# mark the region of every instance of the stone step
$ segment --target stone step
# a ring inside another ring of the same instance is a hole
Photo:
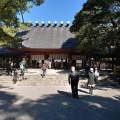
[[[26,76],[25,75],[26,79],[22,79],[21,75],[20,77],[19,75],[18,80],[16,84],[17,85],[29,85],[27,86],[31,85],[34,86],[38,85],[39,86],[52,85],[63,86],[68,85],[68,75],[63,75],[64,74],[60,75],[46,75],[43,79],[41,75],[30,75],[32,76],[28,75],[30,76]],[[12,76],[0,76],[0,85],[4,84],[7,85],[11,85],[12,83]]]
[[[47,75],[42,79],[47,78],[45,79],[54,78],[52,79],[57,78],[68,78],[68,76],[66,75]],[[32,78],[42,78],[42,76],[40,75],[31,75],[33,76],[27,75],[29,76],[25,76],[25,77],[30,79],[30,78],[34,79]],[[0,79],[7,79],[12,78],[12,76],[0,76]],[[21,76],[18,76],[19,79]]]
[[[16,84],[16,85],[20,86],[18,85],[25,86],[29,85],[28,86],[30,85],[31,86],[47,86],[52,85],[57,86],[55,85],[60,86],[64,86],[68,85],[68,82],[21,82],[17,81]],[[13,84],[12,81],[10,82],[6,82],[2,83],[4,82],[0,83],[0,85],[1,85],[5,84],[3,85],[9,85]]]
[[[31,85],[35,86],[33,85],[40,86],[40,85],[43,86],[43,85],[46,86],[51,85],[64,86],[68,84],[67,82],[17,82],[17,85]]]
[[[64,81],[69,79],[66,78],[61,78],[63,79],[59,78],[27,78],[24,80],[22,81]],[[10,79],[0,79],[0,83],[1,82],[7,81],[8,82],[12,80],[12,78],[8,78]],[[22,79],[23,78],[18,78],[18,81],[21,81]]]
[[[53,74],[49,74],[45,76],[48,77],[52,77],[50,76],[55,77],[57,77],[62,76],[62,77],[66,76],[67,78],[68,74],[55,74],[57,75]],[[24,74],[26,75],[24,76],[28,76],[32,77],[33,75],[33,77],[37,76],[41,76],[41,74],[35,75],[34,74],[32,75],[27,74],[29,75]],[[7,75],[1,75],[0,78],[5,77],[12,77],[9,75],[10,76]],[[20,76],[19,74],[18,76]]]

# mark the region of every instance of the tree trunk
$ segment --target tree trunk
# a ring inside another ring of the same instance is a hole
[[[21,12],[22,21],[24,24],[24,17],[22,11],[19,12]]]

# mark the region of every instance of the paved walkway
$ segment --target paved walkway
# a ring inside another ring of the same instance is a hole
[[[43,85],[45,86],[37,85],[27,85],[21,84],[23,85],[16,84],[10,84],[2,83],[4,84],[0,84],[0,120],[120,120],[120,87],[116,85],[117,86],[113,85],[103,86],[101,85],[96,87],[92,96],[91,97],[88,93],[88,87],[79,85],[79,99],[74,99],[72,98],[70,86],[68,84],[60,86],[54,85]],[[57,71],[52,70],[48,72],[52,74],[48,74],[47,73],[47,77],[43,79],[38,79],[44,81],[50,77],[51,77],[51,75],[55,77],[60,75],[66,77],[68,73],[64,73],[60,71],[59,72]],[[27,73],[35,73],[36,70],[30,70],[30,72],[26,72],[27,76],[28,77],[33,77],[35,80],[40,74],[33,75]],[[2,75],[4,76],[0,76],[0,79],[2,82],[3,78],[8,78],[7,83],[9,79],[11,83],[11,76],[6,76]],[[101,77],[105,78],[106,74],[106,73]]]

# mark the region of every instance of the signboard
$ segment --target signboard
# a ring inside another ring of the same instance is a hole
[[[76,63],[82,63],[82,60],[76,60]]]

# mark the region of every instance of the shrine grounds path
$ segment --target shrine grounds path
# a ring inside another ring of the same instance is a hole
[[[84,72],[83,70],[79,71],[80,73],[80,78],[78,90],[79,92],[79,99],[72,98],[70,85],[69,87],[67,79],[68,75],[68,71],[66,70],[47,70],[47,74],[43,79],[41,75],[42,71],[39,69],[27,69],[25,75],[26,79],[22,80],[20,75],[18,78],[18,80],[16,84],[12,84],[12,77],[10,76],[6,76],[4,70],[0,70],[0,120],[120,120],[120,87],[117,82],[116,74],[114,74],[111,72],[101,71],[101,74],[99,78],[100,83],[94,88],[94,90],[93,95],[89,95],[89,91],[87,85],[86,87],[87,80],[85,77]],[[19,69],[17,73],[20,73]]]

